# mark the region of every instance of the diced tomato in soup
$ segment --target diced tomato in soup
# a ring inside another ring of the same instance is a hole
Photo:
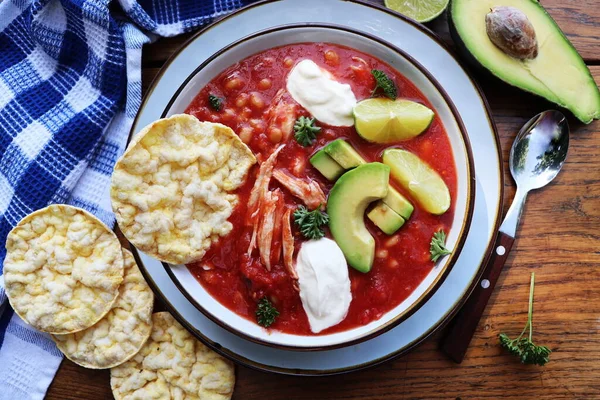
[[[350,85],[358,101],[369,98],[375,83],[370,71],[374,69],[382,70],[396,82],[399,97],[413,100],[433,108],[422,93],[404,76],[376,58],[349,48],[323,43],[305,43],[273,48],[252,56],[228,68],[204,87],[185,111],[204,121],[218,122],[231,127],[250,148],[262,163],[282,141],[286,145],[279,155],[276,167],[287,170],[292,175],[318,181],[326,195],[333,185],[308,163],[310,156],[327,143],[338,138],[344,138],[369,162],[380,161],[383,150],[390,147],[403,148],[415,153],[439,173],[447,185],[453,200],[450,210],[441,216],[436,216],[422,210],[416,201],[401,188],[395,185],[415,206],[414,214],[395,235],[387,236],[366,218],[365,222],[376,241],[376,256],[372,270],[365,275],[349,267],[353,298],[346,318],[339,324],[323,331],[319,335],[342,331],[364,325],[380,317],[406,299],[433,268],[429,250],[431,237],[440,229],[449,230],[453,218],[456,189],[456,174],[450,143],[440,119],[436,116],[427,131],[411,140],[386,145],[369,143],[360,138],[353,127],[331,127],[318,122],[323,128],[312,146],[302,147],[294,139],[293,134],[285,140],[281,127],[291,115],[291,124],[298,116],[310,114],[284,93],[284,103],[277,109],[276,104],[280,102],[288,73],[297,62],[303,59],[310,59],[331,73],[336,80]],[[313,335],[293,281],[280,260],[268,272],[256,254],[249,258],[247,251],[252,232],[244,225],[249,197],[258,169],[257,165],[251,170],[245,185],[237,190],[239,201],[230,219],[234,227],[230,234],[214,243],[202,261],[188,267],[210,294],[234,312],[255,322],[257,301],[266,295],[281,313],[271,328],[292,334]],[[283,192],[286,207],[295,209],[301,202],[272,178],[270,189],[280,187]],[[213,110],[208,102],[209,93],[224,100],[220,111]],[[295,254],[305,240],[294,226]],[[277,247],[280,239],[275,237],[273,246]]]

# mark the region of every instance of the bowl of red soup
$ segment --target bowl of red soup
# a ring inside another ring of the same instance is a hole
[[[458,256],[469,227],[475,193],[473,163],[468,139],[459,115],[445,91],[420,64],[398,48],[365,33],[331,25],[288,25],[256,33],[228,46],[202,63],[175,93],[162,117],[186,112],[202,120],[229,126],[257,158],[243,185],[234,192],[238,199],[229,219],[233,228],[226,234],[215,238],[201,260],[187,265],[165,265],[166,270],[185,296],[202,312],[223,327],[247,339],[267,345],[302,350],[312,350],[344,346],[366,340],[402,322],[427,301],[444,280]]]

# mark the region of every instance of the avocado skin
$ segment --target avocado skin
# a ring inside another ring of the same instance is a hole
[[[459,55],[468,65],[473,73],[478,75],[485,80],[490,79],[507,84],[521,90],[524,90],[518,87],[513,85],[509,82],[507,82],[495,75],[478,61],[470,52],[461,38],[457,31],[452,17],[451,8],[452,2],[455,0],[451,0],[447,10],[447,18],[450,35],[456,47],[456,49]],[[539,97],[542,97],[532,92],[526,91]]]
[[[452,17],[451,7],[454,0],[451,0],[447,10],[447,18],[449,29],[450,35],[455,45],[460,56],[472,67],[479,73],[483,73],[490,77],[493,77],[497,79],[502,80],[494,75],[487,69],[470,53],[462,39],[458,33]]]
[[[456,52],[465,63],[468,74],[473,82],[480,87],[480,92],[483,97],[484,87],[487,91],[487,83],[494,83],[507,84],[513,88],[524,91],[529,94],[548,101],[550,101],[530,91],[523,89],[508,82],[495,75],[481,64],[469,51],[458,33],[452,18],[451,19],[450,5],[447,10],[447,18],[450,35],[456,47]]]
[[[458,32],[454,19],[454,3],[461,0],[450,0],[447,10],[447,18],[451,37],[455,44],[459,54],[463,58],[479,73],[485,74],[485,77],[492,77],[519,89],[545,99],[563,108],[568,110],[578,119],[585,124],[589,124],[595,119],[600,119],[600,109],[597,110],[595,114],[591,116],[583,115],[567,105],[556,101],[556,99],[551,99],[525,87],[519,86],[502,77],[497,75],[492,71],[487,68],[471,53]],[[579,55],[575,48],[555,21],[540,4],[539,6],[554,25],[554,27],[571,46],[574,52]],[[587,73],[593,83],[594,81],[588,67]],[[598,91],[598,97],[600,97],[600,91]],[[537,2],[536,0],[529,1]],[[483,34],[487,34],[485,31]]]

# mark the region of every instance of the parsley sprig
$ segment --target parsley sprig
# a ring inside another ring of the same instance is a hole
[[[431,258],[430,256],[431,261],[436,262],[439,258],[452,253],[445,246],[446,236],[445,231],[441,230],[433,234],[430,244],[430,250]]]
[[[533,324],[532,326],[533,312],[533,300],[535,281],[535,274],[532,272],[530,282],[530,288],[528,312],[528,317],[526,325],[520,335],[516,338],[511,340],[506,334],[502,333],[499,336],[499,340],[502,347],[506,349],[512,354],[520,358],[522,364],[532,364],[542,366],[549,362],[549,356],[552,351],[548,347],[536,345],[532,340]],[[529,329],[529,333],[528,336],[524,336],[525,332]]]
[[[324,235],[324,231],[322,227],[329,223],[329,216],[318,208],[310,212],[306,207],[301,205],[294,211],[293,215],[295,224],[298,226],[302,235],[308,239],[321,239]]]
[[[208,99],[209,105],[216,111],[220,111],[223,105],[223,100],[220,98],[212,94],[209,94]]]
[[[310,146],[316,138],[316,136],[321,130],[321,128],[315,125],[315,119],[302,116],[296,120],[294,127],[295,134],[295,138],[299,144],[305,147]]]
[[[256,311],[256,315],[258,324],[264,327],[268,327],[271,326],[279,315],[278,311],[269,300],[267,297],[263,297],[259,302]]]
[[[387,97],[393,100],[395,100],[397,96],[397,88],[393,80],[383,71],[374,69],[375,70],[371,70],[371,73],[375,79],[376,85],[371,94],[372,97],[376,96],[376,94],[380,91]]]

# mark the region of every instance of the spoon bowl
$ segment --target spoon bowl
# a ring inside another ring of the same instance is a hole
[[[567,120],[561,112],[554,110],[550,110],[541,113],[532,118],[523,126],[516,137],[510,152],[509,164],[511,173],[518,187],[526,191],[543,187],[554,179],[562,167],[566,158],[569,144],[569,128]]]

